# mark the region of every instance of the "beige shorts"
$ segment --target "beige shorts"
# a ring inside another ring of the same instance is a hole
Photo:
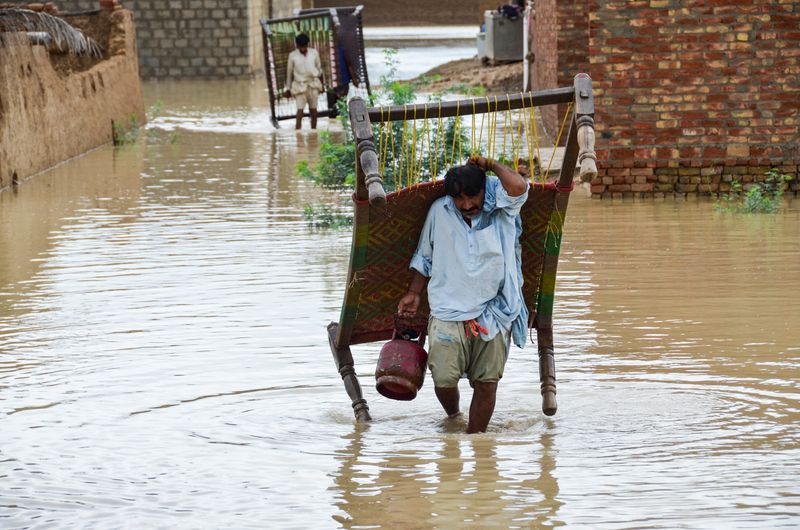
[[[480,337],[466,337],[464,322],[445,322],[431,316],[428,327],[429,351],[428,363],[435,386],[442,388],[456,387],[463,373],[468,376],[470,383],[479,382],[498,382],[502,377],[510,343],[510,334],[500,332],[490,341],[485,341]]]
[[[296,102],[297,110],[304,110],[307,104],[312,111],[317,108],[317,104],[320,93],[320,91],[314,88],[309,87],[304,93],[298,94],[294,96]]]

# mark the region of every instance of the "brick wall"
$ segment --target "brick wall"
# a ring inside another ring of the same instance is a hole
[[[576,0],[569,2],[550,0],[538,0],[535,4],[532,48],[535,58],[534,65],[533,86],[535,90],[571,85],[576,74],[589,71],[589,33],[588,0]],[[555,139],[567,108],[566,104],[556,107],[551,106],[541,109],[543,122],[549,135]]]
[[[314,7],[334,7],[348,4],[337,0],[123,0],[124,7],[134,12],[136,21],[140,68],[142,78],[236,78],[263,72],[263,51],[259,19],[290,16],[295,9]],[[365,25],[474,24],[477,30],[483,19],[483,10],[497,6],[490,0],[445,0],[434,5],[426,0],[409,0],[405,2],[388,2],[381,0],[362,0],[355,4],[364,4]],[[100,0],[54,0],[62,12],[96,9]]]
[[[557,0],[537,0],[535,5],[534,20],[532,30],[533,34],[532,51],[534,55],[534,61],[532,67],[532,89],[539,90],[554,88],[558,87],[558,31]],[[545,129],[552,135],[558,119],[556,107],[552,106],[540,107],[540,111]]]
[[[476,29],[483,21],[483,9],[488,3],[483,0],[442,0],[435,2],[428,0],[406,0],[402,1],[388,0],[361,0],[349,3],[338,0],[314,0],[314,7],[337,7],[345,5],[364,5],[363,17],[365,26],[392,26],[399,25],[403,26],[416,25],[428,26],[453,24],[466,25],[476,25]],[[498,1],[489,8],[495,8],[503,1]]]
[[[124,0],[123,5],[134,13],[136,26],[141,78],[231,78],[244,77],[263,70],[263,55],[258,18],[267,16],[269,0]],[[57,0],[57,4],[61,11],[69,11],[93,9],[98,5],[97,0]],[[281,10],[287,4],[300,6],[300,1],[274,1]]]
[[[747,183],[762,180],[767,169],[777,166],[796,177],[800,160],[800,138],[798,134],[800,103],[800,4],[793,0],[695,0],[605,1],[590,0],[590,69],[596,97],[599,176],[592,183],[593,193],[604,195],[650,195],[727,192],[733,179]],[[796,178],[791,189],[799,189]]]

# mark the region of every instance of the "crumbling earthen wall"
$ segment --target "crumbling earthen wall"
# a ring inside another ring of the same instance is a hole
[[[0,33],[0,189],[7,187],[15,180],[20,180],[101,145],[111,142],[114,121],[127,126],[133,117],[140,125],[146,121],[138,73],[135,37],[131,13],[124,10],[102,11],[94,22],[110,26],[108,42],[103,44],[109,57],[86,69],[81,70],[79,62],[56,69],[47,49],[42,46],[31,46],[24,33]],[[59,57],[55,62],[70,61],[69,57]]]

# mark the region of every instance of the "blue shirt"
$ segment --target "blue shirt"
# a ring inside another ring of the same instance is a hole
[[[481,336],[488,342],[499,332],[511,331],[514,343],[521,348],[525,345],[528,315],[522,293],[521,251],[519,241],[521,230],[520,209],[527,199],[528,191],[517,197],[509,196],[496,176],[487,176],[483,210],[467,224],[450,196],[441,197],[432,204],[421,233],[417,249],[411,260],[410,267],[429,279],[428,296],[432,316],[445,321],[463,321],[476,319],[489,333]]]

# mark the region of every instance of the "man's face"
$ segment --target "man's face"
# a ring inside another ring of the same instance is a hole
[[[301,45],[303,46],[298,46],[297,49],[302,53],[300,54],[306,55],[308,51],[308,45]]]
[[[460,212],[465,219],[472,219],[480,213],[484,204],[485,190],[481,190],[477,195],[470,197],[462,192],[458,197],[453,197],[453,201]]]

